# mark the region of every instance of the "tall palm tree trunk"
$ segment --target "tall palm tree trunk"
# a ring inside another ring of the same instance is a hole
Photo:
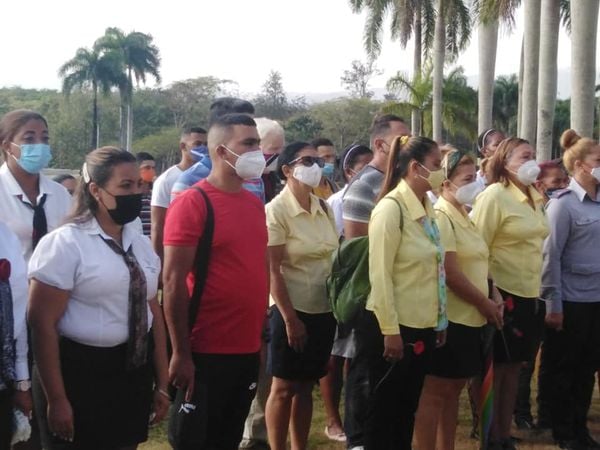
[[[497,19],[489,22],[480,22],[478,29],[479,72],[478,109],[478,134],[492,127],[493,98],[495,69],[499,23]]]
[[[580,136],[592,137],[593,133],[595,92],[596,62],[596,47],[599,0],[572,0],[570,3],[572,36],[571,41],[572,48],[571,53],[571,89],[572,93],[571,102],[571,126]]]
[[[445,57],[445,25],[443,9],[444,4],[444,0],[436,0],[436,17],[434,37],[433,79],[432,117],[432,136],[434,141],[442,143],[442,131],[443,127],[442,122],[442,104],[443,100],[442,96],[443,86],[443,76]]]
[[[97,148],[98,140],[98,89],[97,82],[93,79],[92,85],[93,93],[92,130],[91,148],[92,150]]]
[[[557,90],[557,58],[560,22],[560,0],[542,0],[541,7],[540,32],[544,37],[540,42],[538,101],[537,124],[537,140],[536,145],[538,161],[546,161],[552,159],[552,141],[554,118]]]
[[[422,16],[421,7],[417,7],[415,12],[414,23],[414,40],[413,73],[413,81],[420,79],[422,68]],[[411,115],[411,129],[413,134],[420,135],[422,134],[421,114],[419,110],[413,108]]]
[[[524,67],[524,39],[522,39],[521,46],[520,61],[518,79],[518,94],[517,117],[517,136],[521,136],[521,125],[523,105],[523,89]]]
[[[534,146],[536,137],[537,105],[538,81],[540,31],[540,16],[541,0],[526,0],[524,4],[525,27],[524,28],[524,68],[522,105],[521,120],[521,129],[520,136],[527,140]]]
[[[127,95],[125,90],[121,90],[120,95],[120,106],[119,110],[120,116],[120,121],[119,138],[120,148],[125,149],[127,145],[127,106],[126,97]]]

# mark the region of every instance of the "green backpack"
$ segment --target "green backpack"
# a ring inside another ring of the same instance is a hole
[[[365,307],[371,289],[369,277],[369,236],[360,236],[343,241],[333,256],[332,271],[326,282],[328,296],[334,316],[339,324],[351,326],[360,313]],[[400,231],[403,227],[403,216],[401,206],[397,199],[390,197],[383,197],[397,203],[400,213]]]

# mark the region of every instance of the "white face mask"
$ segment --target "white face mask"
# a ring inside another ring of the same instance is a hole
[[[265,174],[272,173],[270,172],[275,172],[277,168],[278,158],[279,155],[275,154],[272,154],[266,161],[266,167],[264,171]]]
[[[528,186],[535,182],[541,170],[537,163],[533,160],[529,160],[520,166],[517,171],[516,175],[519,181],[525,185]]]
[[[223,145],[224,148],[237,157],[235,166],[225,160],[227,164],[234,168],[238,176],[243,179],[246,180],[259,178],[263,173],[266,163],[262,151],[258,150],[247,152],[241,155],[239,155],[228,148],[227,146]]]
[[[597,168],[593,168],[590,173],[599,183],[600,181],[600,167],[595,167]]]
[[[320,182],[322,175],[322,171],[318,164],[314,163],[312,166],[308,167],[303,165],[299,165],[295,167],[293,173],[293,177],[297,180],[313,188],[318,186]]]
[[[469,205],[473,203],[475,199],[484,189],[480,181],[476,180],[468,184],[458,187],[456,192],[453,194],[458,202],[464,205]],[[457,186],[452,183],[455,187]]]

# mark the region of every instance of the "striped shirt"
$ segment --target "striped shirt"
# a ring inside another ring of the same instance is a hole
[[[370,165],[366,165],[351,182],[343,198],[343,212],[342,216],[344,220],[362,223],[369,223],[372,211],[375,206],[377,197],[379,195],[384,178],[384,173]]]

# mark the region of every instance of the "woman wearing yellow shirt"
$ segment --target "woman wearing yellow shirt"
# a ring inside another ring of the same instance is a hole
[[[435,206],[437,222],[445,252],[445,265],[448,294],[447,312],[449,320],[446,345],[434,351],[432,367],[425,379],[416,417],[415,434],[419,450],[453,450],[454,444],[460,394],[468,379],[478,374],[482,368],[481,336],[482,328],[486,322],[501,323],[502,317],[499,304],[488,298],[488,247],[468,216],[465,205],[471,205],[483,188],[477,180],[476,164],[473,157],[460,150],[454,149],[445,155],[442,164],[447,179],[442,183],[441,194]]]
[[[296,143],[288,145],[278,158],[278,171],[281,178],[286,181],[286,187],[266,207],[267,222],[269,238],[268,251],[270,261],[271,295],[275,304],[270,313],[271,338],[266,371],[274,377],[266,408],[266,417],[269,442],[272,450],[285,450],[288,428],[290,429],[292,450],[301,450],[306,448],[312,415],[312,390],[316,382],[326,374],[326,367],[332,347],[336,323],[327,298],[325,282],[331,270],[331,255],[339,244],[333,216],[323,200],[319,200],[311,191],[320,182],[323,163],[315,148],[305,143]]]
[[[364,429],[366,450],[407,450],[411,448],[415,413],[427,366],[436,344],[436,329],[438,346],[443,344],[447,323],[445,307],[446,297],[443,258],[444,254],[435,220],[435,214],[426,191],[439,188],[444,178],[440,151],[436,143],[424,137],[398,137],[393,141],[379,203],[374,208],[369,226],[369,256],[371,291],[364,314],[357,328],[357,353],[368,357],[370,394]]]
[[[490,272],[505,301],[504,314],[504,327],[494,338],[494,412],[491,433],[491,442],[499,448],[513,448],[510,438],[511,420],[515,405],[519,372],[522,363],[533,359],[541,334],[544,318],[544,305],[539,299],[541,280],[543,242],[548,233],[548,226],[544,211],[544,199],[533,186],[540,170],[534,160],[535,152],[527,141],[517,138],[508,138],[502,142],[488,165],[487,174],[490,185],[477,199],[473,211],[473,221],[490,249]]]

